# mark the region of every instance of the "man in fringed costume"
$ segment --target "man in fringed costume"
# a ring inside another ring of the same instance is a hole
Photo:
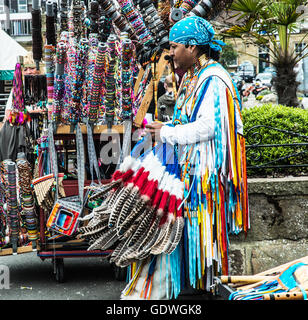
[[[246,232],[249,227],[245,148],[245,142],[242,136],[243,128],[239,95],[227,71],[217,62],[221,48],[224,43],[218,40],[213,40],[214,30],[209,22],[199,17],[187,17],[175,24],[170,31],[169,37],[170,45],[170,55],[173,59],[175,66],[186,71],[179,90],[173,118],[173,127],[159,123],[148,124],[148,131],[155,137],[176,147],[181,168],[181,179],[184,183],[184,196],[183,211],[185,223],[182,240],[178,246],[180,250],[177,262],[172,261],[174,253],[167,257],[159,257],[164,261],[169,261],[169,291],[169,299],[172,293],[176,296],[174,283],[178,275],[172,275],[175,264],[179,263],[177,270],[181,275],[178,280],[183,284],[187,280],[192,287],[205,289],[209,291],[215,275],[228,273],[228,233],[239,233],[242,229]],[[161,285],[161,275],[157,276],[157,282]],[[168,298],[168,294],[160,293]]]
[[[216,275],[228,273],[228,233],[236,234],[242,231],[247,232],[249,225],[245,149],[245,143],[242,133],[243,126],[241,116],[239,95],[229,75],[217,61],[223,42],[213,39],[214,31],[210,23],[197,16],[185,18],[174,25],[169,32],[170,54],[176,67],[186,71],[178,92],[172,123],[166,124],[155,122],[147,126],[148,136],[157,137],[157,144],[155,148],[136,159],[127,157],[114,175],[109,188],[113,188],[103,207],[95,209],[93,220],[89,223],[89,227],[97,225],[105,232],[93,238],[91,249],[108,248],[107,244],[117,244],[110,259],[119,266],[129,266],[130,279],[122,294],[122,299],[166,299],[177,298],[180,292],[189,286],[210,291]],[[84,234],[92,235],[94,228],[81,230]]]

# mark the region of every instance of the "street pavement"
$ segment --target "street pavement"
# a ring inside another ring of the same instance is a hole
[[[114,270],[106,258],[99,257],[77,258],[70,258],[64,259],[64,282],[60,283],[56,281],[53,265],[51,259],[46,259],[43,261],[37,256],[36,252],[27,253],[0,257],[0,270],[3,265],[9,267],[9,290],[0,285],[0,301],[15,300],[59,300],[63,301],[68,300],[120,300],[121,293],[126,285],[126,281],[122,281],[116,280]],[[197,290],[189,289],[181,293],[177,300],[211,300],[212,297]]]
[[[101,257],[77,258],[70,258],[64,259],[64,265],[65,283],[58,283],[53,272],[53,265],[50,258],[43,261],[37,256],[36,252],[27,253],[0,257],[0,266],[5,265],[9,268],[10,286],[9,290],[4,288],[0,289],[0,300],[97,300],[119,300],[121,293],[125,286],[125,281],[119,281],[115,279],[113,269],[106,259]]]

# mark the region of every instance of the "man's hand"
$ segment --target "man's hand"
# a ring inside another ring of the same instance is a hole
[[[146,127],[146,133],[150,133],[152,137],[153,140],[154,138],[154,141],[161,141],[160,136],[160,132],[161,128],[164,124],[160,122],[153,122],[150,124],[148,124],[144,127]]]

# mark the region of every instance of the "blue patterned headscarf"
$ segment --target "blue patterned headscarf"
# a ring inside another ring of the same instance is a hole
[[[183,19],[174,24],[170,31],[169,36],[169,41],[181,44],[190,45],[204,45],[208,44],[213,50],[219,51],[223,50],[220,48],[226,44],[222,41],[213,39],[215,34],[215,32],[211,24],[206,20],[200,17],[196,16],[191,16]]]

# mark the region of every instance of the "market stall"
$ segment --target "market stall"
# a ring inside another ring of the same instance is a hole
[[[17,59],[18,56],[22,56],[24,57],[30,54],[29,53],[29,52],[23,48],[20,44],[7,34],[4,30],[0,29],[0,39],[2,46],[7,49],[5,50],[1,50],[0,55],[0,81],[11,80],[13,80],[13,76],[16,63]]]
[[[159,268],[167,299],[177,298],[184,286],[182,274],[188,273],[194,287],[212,291],[213,273],[227,271],[227,244],[226,223],[233,232],[247,231],[249,223],[246,196],[235,196],[240,189],[231,192],[229,206],[236,214],[230,212],[228,217],[212,214],[224,200],[221,183],[201,187],[203,198],[212,199],[210,221],[200,217],[197,210],[182,210],[185,200],[184,183],[189,186],[189,177],[183,182],[179,176],[179,158],[169,163],[174,154],[169,145],[148,143],[148,150],[143,147],[149,137],[142,135],[150,104],[154,105],[153,119],[157,119],[157,107],[159,79],[166,73],[171,74],[176,88],[173,63],[168,54],[168,35],[171,24],[185,16],[192,15],[202,16],[211,20],[231,1],[157,1],[108,0],[90,1],[86,7],[81,0],[61,1],[59,9],[56,2],[46,1],[46,12],[42,13],[37,1],[33,1],[33,26],[32,33],[33,57],[40,74],[33,77],[23,77],[22,64],[15,64],[13,106],[8,116],[7,125],[13,128],[31,128],[23,151],[17,143],[16,155],[2,162],[0,219],[1,255],[36,250],[41,259],[53,259],[57,281],[64,281],[63,259],[83,256],[106,256],[120,270],[128,271],[128,284],[122,295],[129,297],[137,287],[136,283],[140,276],[146,278],[139,297],[150,299],[153,280],[153,270]],[[178,246],[184,236],[186,245],[192,247],[191,252],[183,257]],[[202,254],[197,253],[199,241],[199,228],[208,241],[207,247],[202,245]],[[179,270],[183,258],[195,266]],[[46,15],[46,33],[42,38],[42,14]],[[235,153],[230,155],[234,169],[238,171]],[[239,170],[239,179],[246,179]],[[232,180],[229,185],[239,188]]]

